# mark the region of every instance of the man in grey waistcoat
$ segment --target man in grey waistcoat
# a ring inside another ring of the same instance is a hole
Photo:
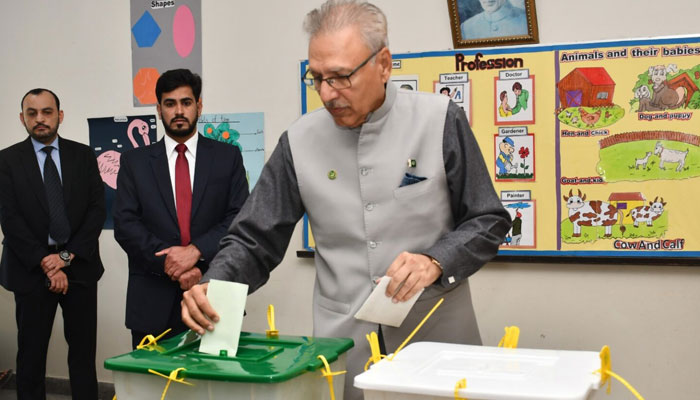
[[[218,317],[206,299],[207,280],[216,279],[247,283],[253,292],[268,280],[270,272],[281,262],[297,221],[307,212],[316,243],[315,263],[317,272],[313,299],[314,337],[353,337],[355,345],[348,355],[345,399],[361,399],[361,392],[352,385],[354,376],[361,372],[370,354],[365,334],[380,330],[387,351],[394,351],[441,296],[446,300],[412,340],[481,344],[467,278],[494,256],[510,227],[510,219],[493,188],[481,152],[462,109],[445,96],[398,89],[389,81],[392,63],[388,46],[386,18],[379,8],[369,3],[349,0],[330,0],[306,16],[305,28],[309,35],[309,68],[302,80],[317,91],[326,108],[305,114],[283,133],[248,201],[238,215],[201,282],[183,295],[183,322],[200,333],[211,330]],[[358,320],[353,317],[375,286],[378,277],[392,277],[386,293],[396,302],[405,301],[426,288],[399,329]]]

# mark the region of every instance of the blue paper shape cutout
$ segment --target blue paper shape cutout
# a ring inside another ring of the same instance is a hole
[[[145,11],[141,18],[136,22],[132,28],[132,32],[137,43],[138,47],[151,47],[155,43],[161,32],[161,30],[157,23],[148,11]]]

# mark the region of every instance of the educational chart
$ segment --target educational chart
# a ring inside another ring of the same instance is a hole
[[[134,106],[146,106],[156,104],[155,85],[159,75],[169,69],[186,68],[202,76],[201,15],[201,0],[131,0],[130,22],[132,57],[132,81]]]
[[[238,147],[241,151],[248,181],[249,190],[252,190],[260,176],[264,163],[264,113],[258,112],[256,113],[203,114],[198,118],[197,129],[201,134],[209,138],[233,145]]]
[[[398,87],[447,95],[465,110],[489,169],[497,192],[513,220],[513,226],[501,247],[499,255],[510,256],[614,257],[684,259],[700,258],[700,236],[693,213],[700,189],[700,36],[592,43],[483,49],[394,55],[392,80]],[[318,94],[302,85],[302,112],[322,107]],[[301,62],[301,72],[305,72],[308,62]],[[304,246],[313,244],[311,237]]]
[[[157,141],[157,123],[155,115],[141,115],[139,116],[129,116],[98,118],[88,118],[90,147],[94,150],[97,159],[99,171],[105,186],[105,200],[107,212],[104,229],[113,229],[112,206],[116,192],[117,182],[117,177],[120,167],[120,157],[123,152],[134,148],[146,146]]]

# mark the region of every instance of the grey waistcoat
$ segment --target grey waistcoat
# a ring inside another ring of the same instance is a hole
[[[454,227],[445,172],[442,147],[448,98],[444,96],[401,90],[388,83],[385,101],[359,129],[339,128],[325,109],[317,110],[302,117],[289,128],[288,135],[300,192],[316,244],[316,278],[314,294],[314,336],[353,337],[356,347],[348,356],[348,379],[359,372],[370,354],[365,335],[377,329],[377,325],[354,319],[354,315],[373,289],[375,279],[384,275],[393,260],[403,251],[421,253]],[[431,319],[433,328],[426,327],[422,339],[480,344],[467,281],[447,289],[435,286],[428,287],[401,328],[383,328],[388,352],[395,350],[440,296],[445,298],[445,303]],[[454,334],[448,322],[444,329],[434,329],[434,325],[443,318],[458,319],[461,332]],[[411,185],[399,187],[406,172],[428,179]],[[346,400],[358,394],[346,391]],[[346,383],[346,389],[353,385],[350,378]],[[410,167],[410,160],[415,160],[415,167]]]

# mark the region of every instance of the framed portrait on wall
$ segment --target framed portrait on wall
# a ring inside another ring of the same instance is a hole
[[[454,48],[499,46],[515,44],[539,43],[535,5],[535,0],[448,0],[448,4]]]

